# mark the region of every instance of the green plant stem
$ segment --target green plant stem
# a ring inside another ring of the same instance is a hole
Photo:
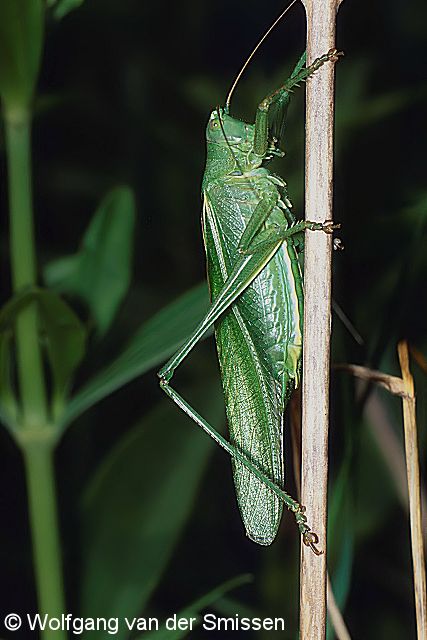
[[[53,462],[53,446],[49,446],[47,440],[33,441],[27,441],[23,446],[28,492],[29,512],[33,542],[34,556],[34,565],[37,587],[39,611],[42,615],[46,613],[53,617],[59,617],[66,612],[63,594],[63,583],[61,565],[61,554],[57,523],[56,496]],[[42,634],[43,640],[64,640],[68,637],[65,631],[53,631],[46,629]]]
[[[36,281],[36,268],[32,201],[30,119],[28,110],[15,110],[5,113],[6,137],[8,165],[10,220],[10,247],[13,290],[16,293],[27,287],[34,285]],[[23,420],[26,427],[43,424],[47,421],[47,410],[43,366],[37,331],[37,310],[35,304],[22,311],[17,320],[16,332],[18,374]]]
[[[55,483],[53,462],[55,430],[49,419],[44,371],[41,349],[38,337],[38,315],[36,303],[23,310],[17,318],[16,327],[17,372],[20,396],[20,428],[18,438],[22,448],[25,462],[29,507],[29,512],[38,598],[40,612],[55,616],[65,612],[60,548],[56,507]],[[31,159],[31,125],[29,109],[15,108],[5,110],[5,121],[9,190],[11,271],[14,294],[36,283],[36,264],[32,200]],[[65,640],[66,632],[45,630],[42,634],[44,640],[49,640],[54,632],[56,640]]]

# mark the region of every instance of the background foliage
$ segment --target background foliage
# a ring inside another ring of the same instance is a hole
[[[254,582],[222,596],[209,606],[224,614],[283,615],[288,625],[287,639],[296,637],[298,597],[298,545],[293,519],[285,516],[279,538],[271,548],[259,548],[245,538],[235,502],[228,459],[161,395],[154,371],[191,328],[205,307],[204,262],[200,230],[200,185],[204,159],[204,127],[210,109],[222,101],[245,56],[283,6],[276,0],[260,5],[255,0],[211,3],[189,0],[168,4],[123,0],[50,3],[33,128],[33,153],[36,229],[41,281],[64,295],[88,330],[87,354],[75,377],[72,399],[63,417],[64,436],[57,453],[56,462],[68,608],[77,615],[172,615],[229,578],[251,572]],[[427,88],[425,70],[427,7],[421,0],[367,3],[346,0],[340,10],[337,41],[347,56],[337,66],[335,218],[341,222],[345,251],[334,257],[334,297],[365,341],[359,346],[334,317],[333,361],[365,363],[396,374],[396,342],[404,336],[425,355],[427,346],[425,281],[427,273],[426,242],[427,194],[425,170]],[[368,639],[413,637],[414,621],[408,522],[395,480],[389,469],[349,376],[335,371],[332,392],[330,514],[330,568],[335,592],[353,636]],[[0,535],[2,554],[2,608],[6,611],[33,611],[36,607],[21,455],[5,430],[0,431],[0,499],[4,515]],[[239,86],[232,106],[233,114],[253,120],[256,104],[287,75],[304,46],[304,14],[298,5],[262,48]],[[179,385],[197,408],[219,425],[224,419],[214,348],[210,339],[199,347],[179,373]],[[291,104],[285,143],[287,154],[274,168],[286,177],[297,215],[303,212],[303,94],[300,90]],[[425,477],[426,374],[414,364]],[[377,394],[381,414],[401,442],[400,402]],[[8,242],[2,233],[2,300],[10,298]],[[291,455],[287,453],[289,488],[294,491]],[[7,196],[2,188],[3,230],[7,219]],[[150,319],[188,289],[187,297]]]

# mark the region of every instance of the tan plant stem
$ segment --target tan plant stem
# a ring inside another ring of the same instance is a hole
[[[304,279],[305,287],[302,434],[302,502],[307,508],[307,517],[313,529],[319,536],[319,546],[325,552],[318,558],[307,548],[302,547],[300,594],[300,640],[323,640],[326,632],[326,526],[327,500],[329,389],[331,306],[331,260],[332,238],[323,233],[306,232]],[[334,64],[326,64],[307,82],[306,131],[306,219],[321,222],[332,217],[333,137],[334,89]],[[335,23],[339,0],[303,0],[307,16],[307,64],[322,55],[335,46]]]
[[[351,640],[351,637],[346,626],[340,610],[336,602],[332,587],[332,585],[328,573],[327,578],[327,605],[330,621],[334,629],[337,639],[338,640]]]
[[[427,605],[425,565],[422,526],[420,480],[418,448],[417,439],[416,406],[413,378],[410,372],[408,346],[405,340],[398,344],[398,353],[402,376],[406,391],[406,396],[402,398],[406,463],[408,485],[411,540],[414,580],[415,607],[416,613],[417,635],[418,640],[425,640],[427,636]]]
[[[294,476],[298,500],[300,500],[301,485],[298,471],[299,463],[301,456],[301,393],[299,388],[293,395],[290,402],[290,414],[291,436]],[[330,622],[333,627],[338,640],[351,640],[351,637],[335,598],[330,580],[329,573],[327,573],[327,609]]]

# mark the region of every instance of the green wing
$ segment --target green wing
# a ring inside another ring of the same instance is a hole
[[[301,300],[299,267],[291,244],[279,250],[233,306],[216,325],[215,332],[231,442],[277,484],[282,487],[284,483],[283,446],[283,415],[286,402],[297,381],[301,348]],[[217,296],[238,257],[237,246],[245,225],[253,210],[254,203],[247,199],[247,192],[241,197],[241,182],[237,192],[221,194],[221,198],[216,198],[214,189],[205,194],[203,218],[204,237],[207,256],[208,276],[212,300]],[[282,502],[241,463],[233,462],[233,470],[238,502],[247,535],[259,544],[270,545],[276,535],[282,512]],[[283,225],[283,214],[279,210],[280,219]]]

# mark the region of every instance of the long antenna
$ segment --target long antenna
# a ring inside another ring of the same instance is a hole
[[[225,111],[228,112],[231,99],[233,93],[238,83],[246,68],[257,51],[264,41],[275,27],[278,23],[297,1],[298,0],[293,0],[288,6],[278,17],[265,33],[254,48],[249,56],[246,60],[237,76],[232,85],[227,97],[225,107]]]

